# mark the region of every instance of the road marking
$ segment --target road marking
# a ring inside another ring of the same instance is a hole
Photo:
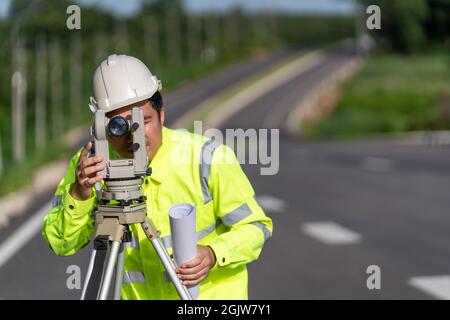
[[[258,74],[252,75],[249,79],[245,79],[222,93],[214,96],[206,100],[179,118],[173,125],[174,128],[185,128],[190,126],[194,120],[199,120],[203,119],[205,130],[211,128],[218,128],[230,117],[249,105],[264,94],[282,85],[315,64],[317,64],[324,60],[325,56],[322,50],[316,50],[306,54],[302,52],[298,57],[284,61],[274,66],[270,66]]]
[[[361,235],[342,226],[334,222],[328,221],[322,222],[314,222],[306,223],[301,226],[301,231],[313,238],[328,245],[336,245],[355,244],[361,241],[362,237]]]
[[[365,157],[362,162],[362,166],[365,170],[377,172],[388,172],[392,171],[393,164],[391,160],[383,158],[373,157]]]
[[[50,201],[46,204],[22,225],[12,234],[0,245],[0,268],[9,261],[10,258],[15,254],[29,241],[40,231],[45,216],[50,210],[52,201]]]
[[[249,86],[235,94],[225,101],[222,102],[215,110],[214,115],[209,115],[205,121],[205,128],[218,128],[228,119],[249,105],[263,95],[286,83],[309,68],[322,62],[325,58],[325,55],[320,49],[301,56],[297,59],[288,63],[280,68],[256,81]]]
[[[241,110],[249,106],[255,101],[263,95],[286,83],[312,66],[321,63],[325,58],[325,54],[320,50],[310,52],[306,55],[302,53],[300,56],[282,64],[275,69],[271,68],[269,72],[265,71],[258,75],[237,84],[225,92],[206,100],[202,103],[194,108],[184,116],[179,118],[172,127],[178,128],[189,127],[193,120],[199,120],[205,117],[203,126],[205,130],[211,128],[219,128],[227,120]]]
[[[432,296],[439,299],[450,300],[450,275],[440,275],[438,276],[432,276],[414,277],[408,280],[408,284],[422,291],[423,291]]]
[[[259,196],[255,196],[256,200],[261,207],[266,211],[271,212],[283,212],[287,209],[287,205],[286,201],[280,199],[272,196],[270,195],[257,195]]]

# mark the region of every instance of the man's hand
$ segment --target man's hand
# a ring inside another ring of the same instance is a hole
[[[216,258],[214,252],[210,247],[206,246],[199,245],[197,249],[197,255],[192,259],[184,263],[179,267],[176,270],[178,277],[182,280],[184,285],[196,285],[206,278],[209,272],[216,262]]]
[[[80,156],[76,170],[76,182],[72,186],[70,193],[73,198],[79,200],[85,200],[90,197],[92,192],[92,188],[95,184],[95,183],[100,181],[104,178],[101,176],[97,176],[97,172],[102,170],[105,168],[105,164],[103,162],[103,157],[99,156],[88,158],[88,154],[92,147],[92,142],[89,142],[84,148]]]

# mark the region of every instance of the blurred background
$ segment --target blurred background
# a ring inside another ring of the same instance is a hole
[[[259,164],[243,163],[243,167],[254,187],[258,201],[274,222],[274,233],[257,261],[249,265],[250,299],[450,299],[450,200],[447,194],[450,174],[450,0],[222,0],[135,0],[131,1],[99,0],[0,0],[0,155],[0,299],[79,299],[80,289],[68,287],[68,266],[79,266],[84,277],[91,245],[70,257],[55,257],[39,234],[42,220],[51,205],[52,195],[68,164],[69,157],[88,140],[92,115],[88,107],[93,74],[97,65],[111,53],[133,55],[142,60],[162,81],[167,127],[193,129],[193,121],[202,120],[205,128],[275,129],[267,136],[248,137],[248,145],[260,145],[260,139],[268,139],[272,158],[279,161],[277,174],[261,175],[261,167],[267,166],[259,153]]]

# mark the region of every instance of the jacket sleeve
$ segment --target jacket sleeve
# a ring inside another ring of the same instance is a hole
[[[69,192],[72,184],[75,182],[75,172],[81,150],[71,159],[69,167],[64,177],[60,182],[55,193],[53,201],[53,206],[44,219],[42,230],[42,236],[56,255],[67,256],[75,253],[87,244],[94,230],[94,219],[91,214],[96,203],[96,195],[94,187],[91,197],[84,201],[80,201],[72,198]]]
[[[214,204],[215,217],[220,218],[221,222],[227,226],[228,231],[220,234],[210,245],[216,256],[217,261],[214,268],[222,267],[226,266],[233,267],[249,263],[258,258],[265,242],[271,237],[273,229],[272,220],[266,216],[263,210],[257,203],[254,196],[254,191],[248,179],[242,169],[232,149],[225,145],[220,145],[214,152],[212,157],[211,168],[208,186],[211,193]]]

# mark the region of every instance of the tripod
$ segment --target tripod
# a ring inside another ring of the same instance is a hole
[[[125,243],[131,242],[131,232],[128,225],[140,223],[143,229],[165,268],[181,299],[186,300],[192,300],[191,294],[176,275],[175,270],[175,265],[165,248],[153,223],[146,215],[146,208],[145,197],[141,188],[142,182],[142,177],[127,179],[104,179],[108,191],[103,191],[99,201],[98,208],[95,213],[95,218],[97,225],[93,249],[88,267],[86,279],[83,287],[81,300],[106,300],[109,294],[114,274],[114,266],[116,266],[116,271],[114,291],[114,300],[120,299],[120,290],[123,280],[123,275]],[[120,199],[118,205],[113,205],[108,202],[113,199]],[[107,259],[108,250],[109,254]]]

